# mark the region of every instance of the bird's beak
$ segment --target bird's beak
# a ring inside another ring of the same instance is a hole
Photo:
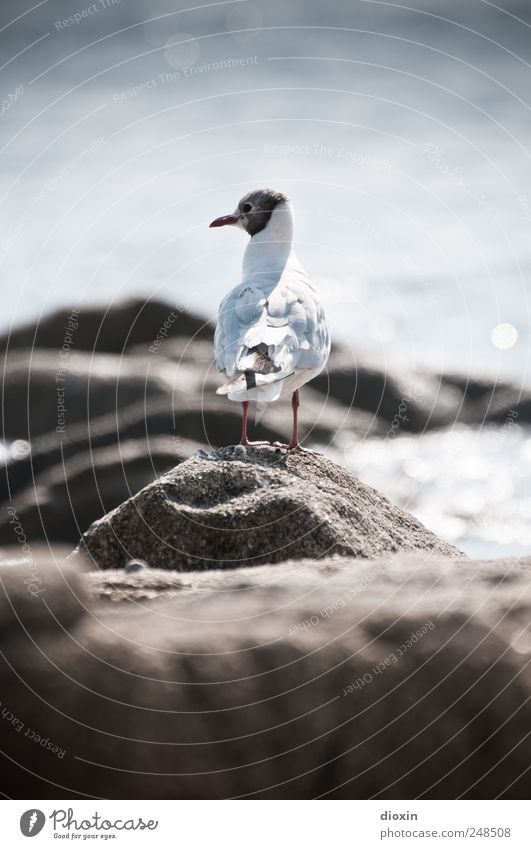
[[[238,223],[239,219],[238,217],[232,214],[233,215],[225,215],[218,218],[211,222],[209,226],[210,228],[215,227],[219,227],[227,225],[234,225]]]

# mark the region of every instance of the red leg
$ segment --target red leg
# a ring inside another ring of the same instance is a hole
[[[249,402],[245,400],[242,404],[242,430],[241,434],[240,445],[250,446],[257,445],[267,445],[271,443],[264,441],[257,441],[253,442],[249,441],[247,434],[247,425]]]
[[[305,449],[300,445],[298,437],[298,418],[299,398],[299,394],[298,390],[295,390],[292,396],[293,427],[291,440],[289,444],[280,443],[275,441],[274,445],[291,451],[305,452],[309,449]]]
[[[302,447],[299,442],[298,435],[298,418],[299,398],[299,394],[298,390],[295,390],[292,396],[293,427],[291,440],[288,446],[288,450],[303,451]]]
[[[240,444],[245,445],[249,444],[247,433],[247,423],[249,402],[245,400],[242,404],[242,430],[241,435]]]

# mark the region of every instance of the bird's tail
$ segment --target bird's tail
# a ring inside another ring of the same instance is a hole
[[[294,373],[278,373],[265,375],[249,370],[237,374],[234,378],[217,389],[216,393],[220,395],[231,395],[235,393],[245,392],[266,387],[283,380]]]
[[[262,344],[246,350],[238,361],[238,370],[236,375],[229,381],[217,389],[217,394],[230,396],[244,394],[243,398],[239,397],[235,400],[242,400],[248,399],[258,400],[259,394],[275,383],[284,379],[291,372],[275,362],[269,354],[267,346]],[[269,396],[272,392],[263,393]]]

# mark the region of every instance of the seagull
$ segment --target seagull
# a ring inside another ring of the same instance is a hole
[[[289,198],[281,192],[266,188],[249,192],[240,200],[234,213],[216,218],[209,227],[232,225],[245,231],[250,237],[244,254],[241,283],[231,290],[220,305],[214,341],[214,353],[217,366],[229,379],[216,392],[242,404],[242,422],[241,445],[265,444],[249,441],[247,433],[249,401],[257,401],[257,417],[262,414],[267,404],[291,392],[293,421],[291,441],[280,447],[293,451],[302,451],[298,435],[299,388],[320,373],[326,365],[330,351],[330,336],[318,290],[299,263],[292,246],[294,218]]]

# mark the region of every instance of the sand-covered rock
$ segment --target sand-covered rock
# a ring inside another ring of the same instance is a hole
[[[112,576],[84,576],[79,567],[35,550],[32,563],[9,557],[0,561],[0,746],[5,762],[3,792],[17,799],[95,796],[99,798],[380,798],[527,798],[530,787],[526,741],[531,720],[530,561],[475,562],[418,552],[377,560],[336,559],[293,561],[282,566],[172,576],[174,597],[133,596],[120,605],[90,597],[91,589]],[[38,575],[43,593],[32,596],[25,581]],[[133,577],[138,587],[144,578],[153,583],[149,570]]]
[[[411,516],[393,505],[384,497],[339,466],[314,453],[297,454],[270,447],[250,448],[233,446],[207,454],[202,452],[171,471],[92,525],[83,535],[80,546],[102,570],[120,567],[132,558],[141,558],[154,567],[180,570],[207,569],[283,561],[291,557],[323,557],[336,554],[368,558],[403,550],[421,549],[456,555],[456,549],[437,537]]]

